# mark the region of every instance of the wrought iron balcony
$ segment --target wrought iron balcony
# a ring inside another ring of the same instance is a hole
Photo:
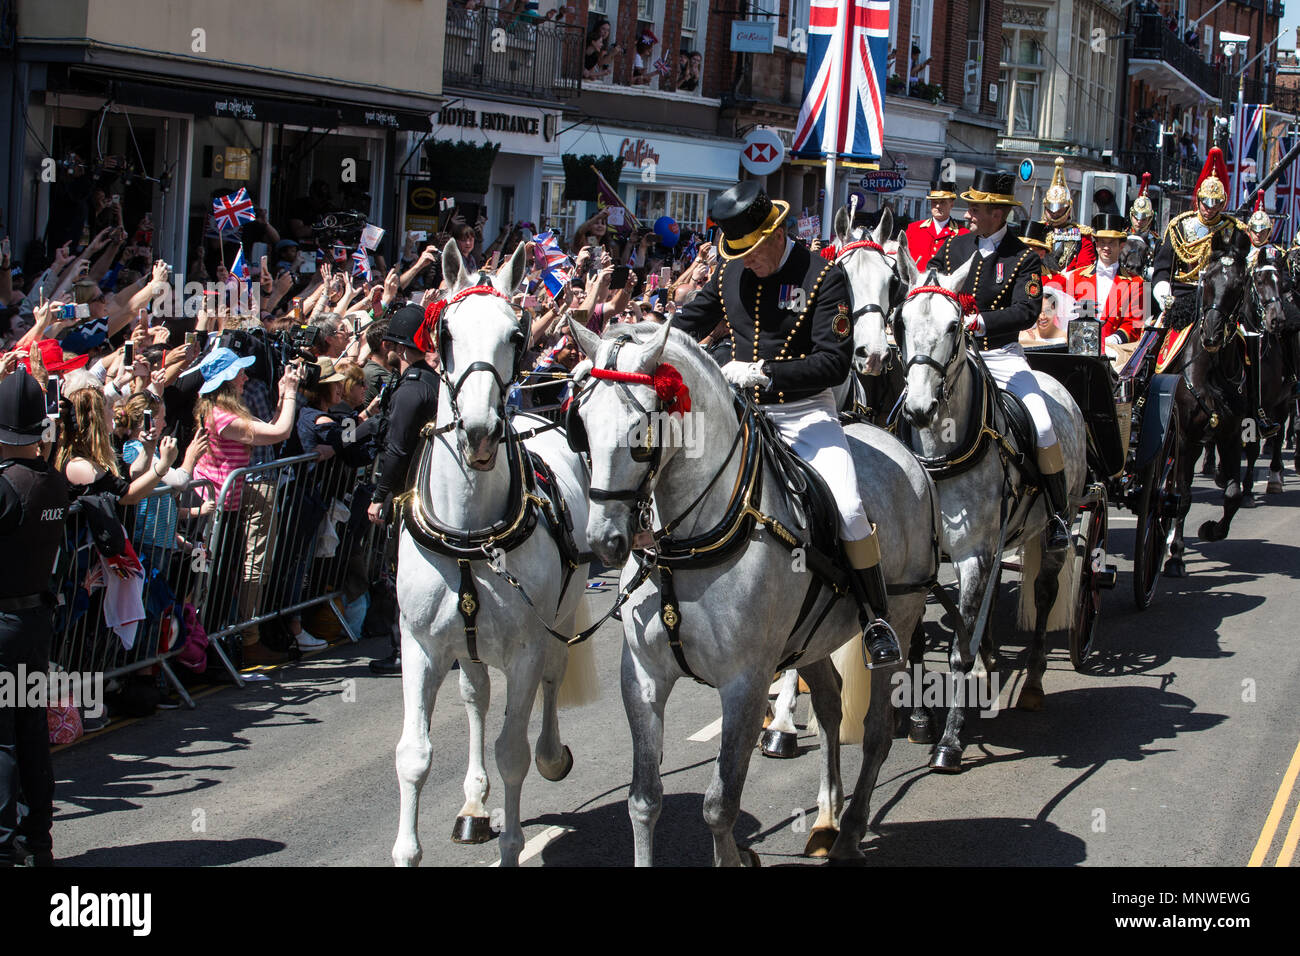
[[[581,28],[484,7],[468,11],[463,4],[451,3],[447,7],[443,79],[446,86],[555,99],[575,97],[581,92],[584,37]]]
[[[1118,152],[1118,164],[1126,172],[1140,179],[1143,173],[1149,172],[1154,182],[1167,192],[1189,193],[1194,186],[1201,167],[1182,158],[1172,145],[1168,150],[1123,150]]]
[[[1169,29],[1165,21],[1158,15],[1139,15],[1130,63],[1130,74],[1145,74],[1154,62],[1165,69],[1170,79],[1180,78],[1185,83],[1190,83],[1195,89],[1188,92],[1198,92],[1203,100],[1220,100],[1223,80],[1221,71],[1205,60],[1200,52],[1191,48]]]

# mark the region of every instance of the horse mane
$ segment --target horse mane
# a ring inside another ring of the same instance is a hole
[[[1195,304],[1188,295],[1175,299],[1173,304],[1163,313],[1167,325],[1175,330],[1181,330],[1187,328],[1195,320],[1196,314]]]

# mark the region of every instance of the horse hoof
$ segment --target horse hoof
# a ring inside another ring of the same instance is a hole
[[[456,818],[453,828],[452,843],[473,845],[480,844],[490,841],[493,835],[488,817],[461,815]]]
[[[764,756],[779,759],[790,759],[798,755],[797,736],[793,733],[768,729],[764,731],[760,739],[760,750]]]
[[[1217,487],[1221,489],[1227,488],[1228,480],[1227,475],[1221,472],[1216,471],[1214,478],[1214,482]]]
[[[741,861],[743,866],[754,868],[761,868],[761,862],[757,853],[751,848],[742,848],[741,853]]]
[[[961,749],[940,744],[936,749],[929,764],[930,769],[945,773],[955,774],[961,771]]]
[[[1266,494],[1280,494],[1284,492],[1284,485],[1282,481],[1269,480],[1266,486]]]
[[[1256,496],[1252,490],[1245,490],[1240,497],[1239,507],[1251,508],[1256,505]]]
[[[913,714],[909,721],[908,740],[914,744],[932,744],[934,740],[932,724],[928,716],[920,716]]]
[[[547,772],[539,757],[536,762],[538,770],[542,777],[552,782],[559,782],[566,778],[573,768],[574,760],[572,753],[569,747],[566,744],[563,748],[563,753],[561,763],[561,768],[557,774],[553,775]]]
[[[1210,542],[1216,542],[1222,540],[1224,536],[1219,530],[1214,520],[1207,520],[1198,529],[1198,536],[1203,540]]]
[[[828,857],[831,849],[838,835],[838,830],[833,827],[816,827],[810,833],[803,852],[804,857],[821,859]]]
[[[1040,688],[1026,686],[1021,690],[1016,705],[1018,709],[1030,711],[1039,711],[1043,708],[1044,694]]]
[[[1166,561],[1163,569],[1163,573],[1166,577],[1173,578],[1182,578],[1186,576],[1185,564],[1183,560],[1178,558],[1171,558]]]

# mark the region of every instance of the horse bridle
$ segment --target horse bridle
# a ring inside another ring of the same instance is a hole
[[[1262,310],[1275,303],[1280,307],[1282,300],[1279,294],[1267,299],[1259,294],[1254,277],[1260,273],[1272,273],[1276,278],[1277,287],[1280,293],[1280,274],[1275,264],[1270,262],[1255,266],[1250,272],[1251,279],[1247,284],[1247,292],[1253,314],[1257,317],[1262,316]],[[1260,326],[1260,331],[1273,334],[1276,330],[1268,329],[1267,320],[1263,320]]]
[[[873,302],[869,302],[852,312],[850,317],[853,324],[867,314],[878,313],[887,324],[890,316],[905,297],[899,298],[898,293],[905,285],[899,272],[895,256],[873,240],[863,239],[848,243],[836,253],[837,263],[855,250],[866,249],[879,253],[885,260],[891,272],[888,310]]]
[[[1225,346],[1230,338],[1235,325],[1232,316],[1225,316],[1222,309],[1213,305],[1207,308],[1204,304],[1204,268],[1197,278],[1197,317],[1202,327],[1201,341],[1206,350],[1212,353],[1217,351]],[[1222,319],[1223,329],[1216,342],[1209,340],[1204,333],[1206,316],[1212,313]],[[1221,265],[1225,260],[1234,260],[1231,255],[1220,256]]]
[[[516,329],[511,338],[514,348],[514,359],[510,381],[503,380],[493,363],[480,360],[470,363],[453,383],[448,372],[447,357],[449,353],[447,346],[452,341],[450,331],[446,323],[445,312],[472,295],[491,295],[509,301],[509,297],[487,282],[486,274],[480,272],[477,285],[465,288],[443,303],[437,313],[437,345],[440,357],[439,377],[447,388],[453,417],[452,422],[438,431],[462,427],[463,419],[458,406],[458,395],[468,377],[475,372],[486,371],[490,373],[498,388],[497,411],[503,423],[506,421],[506,401],[509,384],[517,377],[527,345],[522,329]]]
[[[597,502],[631,500],[637,513],[638,531],[650,531],[653,527],[653,514],[651,504],[653,485],[662,463],[663,442],[656,442],[649,433],[650,423],[654,421],[652,414],[639,402],[626,383],[619,381],[612,381],[644,418],[647,423],[648,454],[638,458],[639,448],[633,450],[633,461],[649,461],[650,467],[636,488],[629,490],[611,490],[592,486],[589,490],[590,500]],[[610,350],[606,364],[602,368],[615,371],[617,365],[617,356],[622,347],[633,340],[632,336],[624,334],[615,339]],[[660,402],[656,398],[655,411],[659,411]],[[575,396],[574,403],[581,402],[581,396]]]
[[[908,357],[904,367],[904,377],[915,364],[933,368],[941,374],[941,380],[937,399],[941,402],[948,396],[953,371],[965,354],[964,341],[965,336],[963,320],[967,307],[961,300],[959,294],[938,286],[922,286],[908,292],[904,300],[923,294],[935,294],[946,298],[956,306],[959,312],[956,335],[952,352],[946,361],[941,363],[928,354],[919,354]],[[904,337],[899,337],[900,350],[903,346]]]

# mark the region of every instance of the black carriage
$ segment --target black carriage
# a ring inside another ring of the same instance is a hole
[[[1075,669],[1082,669],[1094,643],[1100,607],[1100,591],[1115,586],[1115,570],[1106,562],[1109,501],[1130,509],[1137,518],[1134,559],[1134,596],[1138,609],[1146,609],[1153,598],[1179,502],[1175,486],[1179,443],[1173,402],[1181,378],[1156,373],[1156,361],[1164,330],[1148,327],[1122,368],[1116,373],[1088,322],[1075,321],[1067,345],[1026,349],[1028,360],[1033,369],[1050,374],[1065,386],[1081,409],[1088,433],[1088,490],[1080,506],[1081,527],[1075,541],[1082,559],[1077,603],[1069,637],[1070,658]]]

